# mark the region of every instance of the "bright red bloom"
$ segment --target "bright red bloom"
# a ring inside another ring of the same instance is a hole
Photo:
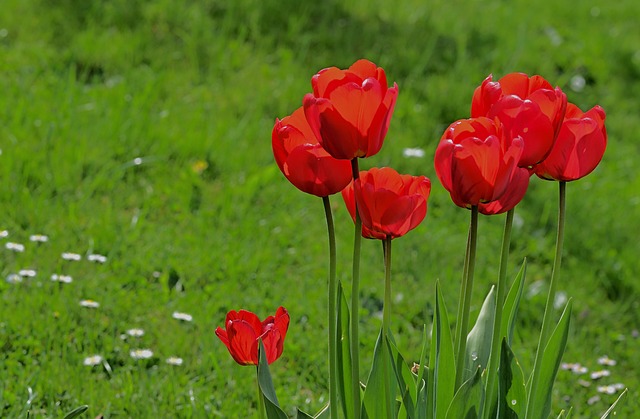
[[[419,225],[427,214],[427,202],[431,188],[430,180],[424,176],[401,175],[391,168],[373,168],[367,171],[361,171],[359,177],[355,182],[355,198],[353,182],[341,192],[348,210],[355,221],[355,206],[356,200],[363,227],[362,235],[366,238],[384,239],[388,237],[393,238],[400,237]]]
[[[524,151],[518,165],[522,167],[530,167],[542,161],[550,152],[560,129],[564,117],[567,101],[566,96],[559,87],[554,89],[543,77],[536,75],[530,77],[522,73],[509,73],[496,82],[492,82],[492,75],[489,75],[475,91],[472,99],[471,118],[483,116],[493,119],[498,118],[503,125],[508,137],[514,138],[521,137],[524,143]]]
[[[503,195],[498,199],[486,204],[479,204],[478,207],[479,212],[485,215],[494,215],[506,212],[512,209],[523,199],[528,187],[531,174],[529,169],[517,167],[514,171],[512,178],[507,187]]]
[[[398,93],[397,83],[388,89],[385,71],[368,60],[359,60],[345,71],[334,67],[323,69],[312,78],[313,94],[306,94],[303,100],[304,111],[308,122],[323,148],[336,159],[349,159],[372,156],[380,150],[388,129]]]
[[[225,345],[236,362],[241,365],[257,365],[259,341],[261,339],[263,343],[268,364],[270,364],[279,358],[283,351],[283,344],[288,328],[290,319],[287,310],[280,306],[274,316],[269,316],[262,323],[254,313],[244,310],[228,312],[225,323],[226,330],[219,327],[214,332]]]
[[[488,118],[481,117],[457,121],[450,125],[444,133],[435,154],[435,166],[436,172],[442,184],[449,192],[454,203],[460,207],[467,208],[476,205],[489,203],[500,199],[507,190],[523,151],[523,142],[521,138],[517,137],[513,139],[506,137],[501,125]]]
[[[604,111],[600,106],[596,106],[588,111],[583,113],[576,105],[569,103],[564,121],[555,145],[548,157],[535,168],[535,174],[544,179],[563,181],[571,181],[579,179],[591,173],[600,162],[606,149],[607,141],[607,135],[604,123],[606,115]]]
[[[352,179],[351,164],[347,161],[334,159],[322,148],[306,120],[302,107],[281,120],[277,119],[272,132],[272,147],[275,159],[281,171],[292,184],[304,192],[321,197],[327,196],[341,191]]]

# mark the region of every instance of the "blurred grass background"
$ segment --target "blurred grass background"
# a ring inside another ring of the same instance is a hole
[[[361,163],[362,167],[390,165],[402,173],[429,175],[434,184],[427,220],[416,231],[395,242],[393,267],[395,303],[392,327],[405,358],[417,360],[423,324],[431,324],[434,279],[441,279],[450,312],[455,311],[467,226],[467,212],[454,206],[435,176],[431,156],[446,125],[468,115],[472,91],[490,72],[499,77],[513,70],[542,75],[585,110],[598,103],[606,109],[609,147],[600,167],[589,177],[569,185],[565,253],[560,289],[574,300],[574,321],[565,361],[582,363],[592,371],[602,369],[596,359],[605,354],[618,362],[600,382],[560,370],[553,411],[573,405],[575,417],[598,417],[617,396],[598,393],[596,386],[621,382],[631,390],[618,417],[632,417],[640,408],[638,365],[640,186],[637,165],[640,131],[640,3],[630,0],[614,2],[524,1],[326,1],[320,2],[239,0],[143,1],[4,0],[0,12],[0,228],[10,234],[0,241],[25,244],[24,253],[0,249],[0,269],[3,279],[23,268],[38,272],[18,285],[0,281],[0,417],[59,417],[79,404],[89,404],[91,417],[247,417],[254,414],[254,369],[237,367],[213,333],[229,309],[246,308],[265,318],[283,304],[293,316],[284,356],[271,368],[281,402],[292,413],[295,406],[314,413],[327,401],[326,346],[326,229],[320,200],[301,194],[282,177],[272,159],[270,137],[274,120],[298,108],[314,73],[327,66],[346,67],[363,56],[385,68],[390,81],[397,81],[401,91],[383,152]],[[525,370],[530,371],[553,256],[557,186],[537,179],[517,211],[509,274],[514,275],[525,255],[529,262],[526,297],[522,306],[515,350]],[[377,329],[382,296],[382,264],[378,243],[365,241],[362,278],[363,358],[367,366]],[[474,310],[496,277],[502,217],[482,217]],[[340,278],[349,282],[352,226],[339,197],[335,198]],[[62,252],[105,254],[109,260],[103,265],[61,260]],[[84,366],[84,358],[99,353],[111,368]],[[131,360],[130,349],[151,348],[155,356],[146,360]],[[401,151],[409,146],[425,149],[425,158],[405,159]],[[61,285],[48,280],[52,273],[73,275],[74,283]],[[170,317],[175,311],[193,314],[193,322],[181,322]],[[101,306],[94,310],[79,306],[80,299],[95,299]],[[46,234],[50,241],[38,245],[29,241],[31,234]],[[134,327],[146,330],[141,338],[121,336]],[[168,356],[182,357],[181,367],[164,363]]]

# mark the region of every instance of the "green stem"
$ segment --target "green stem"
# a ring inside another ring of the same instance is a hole
[[[391,374],[389,361],[391,356],[387,342],[389,336],[391,313],[391,246],[392,238],[388,236],[383,240],[384,252],[385,278],[384,293],[383,316],[382,325],[383,335],[382,339],[383,347],[384,381],[386,402],[386,415],[389,419],[393,418],[392,409],[395,394],[392,396],[390,381],[390,374]]]
[[[506,279],[506,275],[514,214],[514,208],[507,212],[504,228],[500,259],[500,264],[497,288],[496,302],[491,349],[487,379],[487,387],[488,397],[484,406],[486,418],[491,412],[487,409],[491,409],[493,404],[497,396],[495,386],[498,373],[502,335],[501,324],[502,326],[503,308],[507,288]]]
[[[358,212],[357,203],[355,199],[355,184],[354,186],[355,218],[354,249],[353,258],[351,308],[352,313],[351,318],[351,355],[352,369],[351,373],[352,377],[353,409],[355,419],[359,419],[361,407],[360,397],[359,346],[359,294],[360,260],[362,233],[362,223],[361,218]],[[358,159],[355,158],[351,160],[354,183],[359,179]]]
[[[476,252],[477,237],[478,215],[478,206],[472,206],[467,249],[461,295],[462,299],[459,303],[458,313],[462,315],[458,317],[456,331],[456,345],[457,349],[456,358],[456,382],[455,387],[456,391],[460,387],[464,380],[464,372],[466,357],[466,341],[468,329],[470,304],[472,294]]]
[[[560,181],[559,186],[558,222],[557,229],[556,246],[554,264],[552,270],[548,293],[540,336],[529,391],[526,415],[528,418],[532,408],[532,404],[536,394],[541,371],[541,363],[545,348],[553,329],[552,320],[556,294],[557,278],[561,263],[564,238],[565,211],[566,205],[566,182]]]
[[[257,394],[258,396],[258,402],[259,414],[261,419],[267,419],[265,405],[262,392],[260,386],[258,376],[256,373]]]
[[[328,345],[329,351],[329,388],[330,408],[331,418],[338,418],[337,376],[337,295],[336,272],[336,249],[335,230],[329,196],[322,197],[327,223],[329,246],[329,254],[330,258],[329,267],[328,294],[329,341]]]

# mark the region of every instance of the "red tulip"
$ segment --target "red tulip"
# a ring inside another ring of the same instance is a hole
[[[525,168],[521,168],[517,167],[514,171],[514,174],[505,191],[501,197],[489,203],[478,205],[479,212],[485,215],[494,215],[506,212],[514,208],[523,198],[528,188],[530,178],[531,174],[529,170]]]
[[[471,116],[476,117],[485,116],[493,119],[498,118],[505,128],[508,137],[514,138],[521,137],[524,143],[524,151],[518,165],[522,167],[530,167],[542,161],[549,154],[557,136],[564,117],[566,106],[566,95],[558,88],[553,88],[543,77],[536,75],[530,77],[522,73],[510,73],[501,78],[498,82],[492,82],[492,75],[489,75],[475,91],[472,99]]]
[[[292,184],[304,192],[321,197],[327,196],[341,191],[352,179],[352,172],[351,165],[348,161],[334,159],[320,145],[315,135],[308,124],[302,107],[281,120],[277,119],[272,132],[272,147],[275,159],[281,171]]]
[[[228,312],[225,323],[226,330],[219,327],[214,332],[225,345],[236,362],[241,365],[257,365],[259,341],[261,339],[263,343],[268,364],[270,364],[279,358],[283,351],[283,344],[288,328],[290,319],[287,310],[280,306],[274,316],[269,316],[262,323],[254,313],[244,310]]]
[[[596,106],[588,111],[583,113],[576,105],[569,103],[564,121],[555,145],[548,157],[535,168],[535,174],[544,179],[563,181],[571,181],[579,179],[591,173],[602,159],[607,143],[607,135],[604,123],[606,115],[604,111],[600,106]]]
[[[312,78],[313,94],[306,94],[303,100],[304,111],[308,122],[323,148],[336,159],[349,159],[372,156],[380,150],[390,122],[399,89],[396,84],[388,88],[385,70],[366,60],[359,60],[345,71],[334,67],[323,69]]]
[[[426,216],[427,208],[427,202],[431,188],[430,180],[424,176],[401,175],[391,168],[373,168],[367,171],[360,172],[360,177],[355,182],[355,200],[354,196],[354,182],[342,191],[342,193],[347,208],[353,219],[355,219],[355,202],[357,201],[359,214],[362,220],[363,230],[362,235],[366,238],[382,239],[399,237],[418,226]]]
[[[523,151],[523,143],[521,138],[517,137],[513,139],[506,137],[501,125],[497,125],[490,119],[481,117],[457,121],[450,125],[443,135],[435,154],[435,164],[436,172],[442,184],[449,192],[455,204],[464,208],[495,201],[502,197],[513,177],[519,160]]]

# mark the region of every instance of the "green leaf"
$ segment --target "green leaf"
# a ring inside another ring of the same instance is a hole
[[[526,413],[528,418],[546,418],[550,415],[551,407],[551,400],[553,385],[566,345],[571,315],[572,301],[570,300],[567,304],[564,311],[545,348],[540,366],[536,366],[540,371],[538,387],[535,393],[535,399],[530,401],[531,407],[531,411]]]
[[[304,412],[299,409],[297,409],[297,413],[296,418],[299,419],[329,419],[330,417],[330,413],[329,404],[326,404],[316,415],[312,416]]]
[[[355,416],[352,408],[353,404],[351,369],[350,334],[350,317],[348,304],[342,288],[342,283],[338,280],[338,305],[337,328],[338,341],[337,342],[337,364],[338,396],[342,406],[344,418],[351,419]]]
[[[514,419],[523,418],[525,413],[527,402],[527,396],[523,372],[505,338],[503,338],[502,343],[500,366],[498,372],[498,384],[499,394],[498,417],[502,419]]]
[[[448,316],[442,295],[440,289],[439,282],[436,282],[436,304],[432,334],[427,392],[427,407],[426,418],[443,418],[454,396],[455,382],[455,361],[453,344]]]
[[[570,419],[572,414],[572,406],[568,411],[562,410],[559,414],[557,418],[558,419]]]
[[[393,360],[393,370],[395,375],[401,402],[399,417],[416,418],[414,400],[417,400],[417,387],[415,377],[397,348],[392,336],[388,339],[389,351]]]
[[[616,414],[615,409],[617,405],[626,395],[629,389],[625,389],[620,395],[618,398],[611,406],[601,417],[601,419],[607,419],[610,415],[614,415]]]
[[[479,367],[483,370],[487,368],[491,350],[492,340],[492,334],[495,312],[496,298],[495,287],[492,286],[483,303],[477,321],[467,337],[465,367],[463,377],[464,382],[469,379]]]
[[[505,300],[503,307],[503,312],[508,314],[502,318],[501,331],[501,338],[506,336],[508,345],[512,345],[512,340],[515,327],[517,314],[521,297],[523,293],[527,262],[525,258],[522,264],[521,268],[516,277]]]
[[[446,415],[446,419],[479,419],[481,412],[481,406],[483,402],[484,394],[484,388],[481,371],[481,368],[478,368],[473,376],[468,381],[464,382],[456,394],[450,405]]]
[[[64,419],[71,419],[75,418],[79,416],[83,413],[88,410],[88,405],[83,405],[76,408],[68,413],[64,416]]]
[[[429,370],[425,363],[426,363],[427,345],[427,332],[426,325],[423,326],[423,335],[422,346],[418,369],[418,373],[416,378],[417,386],[416,409],[416,419],[427,419],[427,389],[428,387],[426,381],[429,375]]]
[[[287,415],[279,406],[272,380],[262,340],[259,341],[259,361],[257,371],[258,383],[264,402],[266,414],[269,419],[287,419]]]
[[[381,330],[378,336],[375,346],[372,366],[368,377],[363,399],[363,404],[370,419],[382,419],[387,417],[387,407],[388,401],[385,392],[385,378],[391,380],[390,387],[392,390],[392,394],[395,394],[396,380],[391,376],[392,372],[392,363],[388,355],[389,351],[385,350],[387,340]],[[385,377],[385,363],[387,363],[387,369],[389,376]],[[390,409],[396,408],[391,405]]]

